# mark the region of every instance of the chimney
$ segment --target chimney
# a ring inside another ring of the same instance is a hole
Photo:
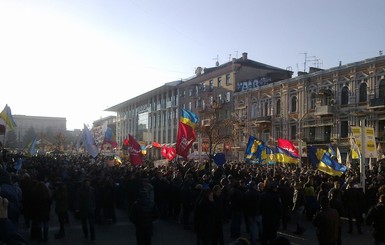
[[[243,61],[247,60],[247,52],[243,52],[245,53],[242,53],[242,57]]]

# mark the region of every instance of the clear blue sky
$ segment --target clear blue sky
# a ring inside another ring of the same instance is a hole
[[[193,76],[196,66],[207,67],[215,66],[216,57],[221,64],[233,58],[239,58],[243,52],[247,52],[250,59],[285,69],[291,67],[295,73],[304,69],[305,52],[308,56],[307,66],[318,66],[325,69],[357,61],[378,56],[381,49],[385,52],[385,41],[384,0],[325,0],[321,1],[305,0],[242,0],[238,1],[222,0],[150,0],[58,0],[52,1],[0,0],[0,81],[1,87],[0,110],[8,103],[14,114],[22,115],[67,117],[67,129],[83,128],[83,123],[90,124],[101,117],[114,114],[105,109],[169,82]]]

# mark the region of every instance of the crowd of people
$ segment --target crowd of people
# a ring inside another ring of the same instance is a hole
[[[361,233],[364,222],[373,226],[373,234],[374,244],[385,243],[385,181],[383,171],[379,168],[367,169],[364,191],[361,187],[359,168],[350,168],[342,177],[332,176],[304,166],[279,164],[273,165],[257,165],[231,161],[221,166],[196,163],[182,160],[172,162],[167,166],[154,167],[149,161],[140,166],[133,166],[127,162],[113,166],[107,164],[109,157],[99,156],[95,159],[82,155],[51,155],[28,157],[18,154],[7,153],[2,155],[0,171],[0,204],[7,199],[7,217],[0,217],[0,225],[2,219],[6,219],[11,223],[13,232],[22,225],[26,226],[30,232],[29,239],[43,242],[49,239],[48,234],[51,208],[53,208],[60,224],[60,229],[53,239],[60,239],[66,236],[65,227],[71,215],[81,221],[84,238],[93,241],[97,239],[95,232],[95,224],[117,223],[116,208],[127,210],[130,220],[135,224],[137,244],[151,244],[151,237],[153,230],[152,222],[156,219],[174,219],[185,229],[191,229],[196,233],[197,244],[224,245],[226,240],[224,236],[230,236],[235,244],[291,244],[286,238],[277,236],[278,229],[287,229],[290,222],[295,225],[294,235],[300,236],[306,232],[305,221],[311,221],[317,230],[317,237],[320,244],[342,244],[342,216],[348,219],[348,233]],[[16,160],[24,158],[22,168],[15,168]],[[223,226],[229,224],[231,234],[224,234]],[[3,242],[7,243],[13,236],[0,236]],[[247,237],[243,237],[242,226],[247,230]]]

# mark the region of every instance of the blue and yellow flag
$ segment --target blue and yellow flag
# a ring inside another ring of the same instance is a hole
[[[10,107],[7,105],[6,105],[3,110],[0,114],[0,119],[1,117],[10,128],[11,129],[12,129],[17,126],[13,118]]]
[[[276,154],[275,152],[276,160],[277,162],[286,163],[291,163],[298,164],[300,160],[300,158],[293,153],[289,151],[278,146],[276,148]]]
[[[189,126],[193,128],[195,127],[195,126],[199,121],[198,116],[194,113],[190,111],[185,109],[181,109],[180,122]]]
[[[245,156],[246,160],[250,160],[254,157],[259,160],[260,163],[262,161],[261,157],[263,149],[264,151],[265,146],[264,142],[261,140],[260,140],[253,136],[249,136],[248,144],[247,145],[245,151]]]
[[[264,162],[270,164],[275,164],[276,162],[276,158],[275,149],[268,146],[265,146],[265,148],[262,152],[261,157],[263,161]]]
[[[332,176],[341,176],[347,170],[346,166],[340,164],[332,158],[330,154],[325,150],[310,146],[308,149],[309,158],[313,166],[316,165],[318,170],[322,171],[323,172]]]
[[[328,146],[328,150],[329,154],[333,157],[337,157],[337,154],[335,150],[333,149],[331,144],[329,142]]]

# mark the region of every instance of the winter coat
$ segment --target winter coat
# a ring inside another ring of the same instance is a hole
[[[378,203],[378,204],[372,207],[369,211],[366,217],[366,223],[373,226],[372,234],[373,238],[380,241],[385,242],[385,204],[383,203]]]

